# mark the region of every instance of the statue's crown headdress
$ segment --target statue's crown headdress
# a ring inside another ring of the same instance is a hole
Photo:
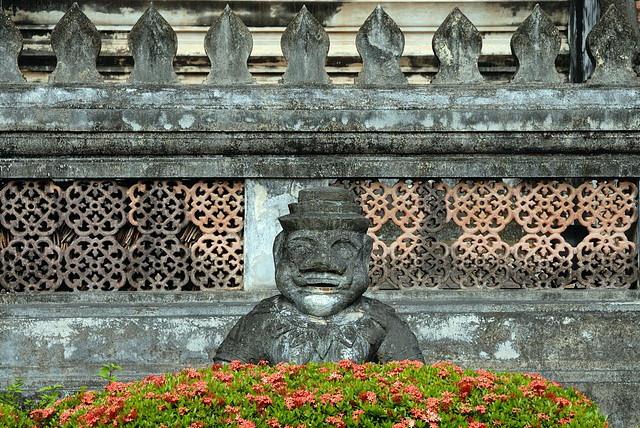
[[[298,202],[289,205],[290,214],[278,218],[284,230],[311,229],[309,230],[352,230],[366,233],[371,222],[362,213],[362,209],[355,200],[353,193],[345,189],[330,187],[316,187],[300,190]]]

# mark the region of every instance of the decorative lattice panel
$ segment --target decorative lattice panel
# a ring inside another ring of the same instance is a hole
[[[637,274],[637,249],[632,235],[637,218],[637,189],[634,183],[616,180],[591,180],[573,183],[556,180],[524,180],[517,182],[497,180],[464,180],[447,184],[438,180],[400,180],[393,182],[364,179],[338,181],[333,185],[353,190],[372,225],[368,233],[375,239],[370,275],[373,287],[397,289],[416,287],[441,288],[636,288]]]
[[[112,180],[78,180],[71,183],[53,183],[49,181],[13,181],[3,184],[0,193],[0,221],[2,228],[0,239],[0,291],[19,292],[24,291],[85,290],[205,290],[242,288],[243,258],[244,183],[239,181],[207,180],[190,183],[173,180],[161,180],[123,183]]]

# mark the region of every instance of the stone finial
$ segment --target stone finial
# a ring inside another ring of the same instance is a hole
[[[636,32],[625,17],[613,4],[606,11],[587,37],[587,49],[595,67],[594,71],[588,82],[593,83],[628,83],[636,80],[636,74],[633,69],[633,62],[639,50]]]
[[[253,47],[253,38],[245,24],[232,12],[227,4],[223,12],[209,29],[205,37],[204,46],[212,66],[211,71],[205,82],[207,84],[246,84],[255,82],[248,70],[247,62]]]
[[[399,59],[404,49],[405,41],[404,35],[393,19],[378,5],[361,27],[356,37],[356,46],[363,62],[362,70],[355,79],[356,83],[368,85],[407,84],[407,80],[400,68]]]
[[[57,59],[57,66],[48,80],[53,83],[81,83],[104,82],[96,67],[96,60],[101,50],[101,36],[95,26],[83,12],[75,1],[70,8],[56,25],[51,34],[51,44]]]
[[[511,39],[511,51],[518,58],[519,66],[511,82],[524,83],[556,83],[564,81],[555,68],[555,60],[559,52],[561,41],[559,32],[550,17],[536,4],[533,11],[514,33]]]
[[[640,27],[638,21],[638,9],[634,0],[599,0],[600,8],[600,12],[605,12],[612,5],[616,6],[618,10],[627,20],[632,26],[638,35],[640,36]]]
[[[171,26],[160,14],[151,3],[147,9],[131,30],[128,37],[128,44],[134,59],[134,68],[129,78],[129,83],[178,83],[177,76],[173,69],[173,60],[177,51],[177,36]]]
[[[477,63],[482,47],[482,38],[478,30],[468,18],[456,7],[446,18],[435,33],[432,42],[433,49],[440,63],[438,72],[432,83],[483,83],[484,79],[479,71]]]
[[[4,12],[0,10],[0,83],[23,83],[25,80],[18,67],[18,56],[22,49],[23,38],[19,30],[11,20]]]
[[[287,63],[287,68],[280,83],[289,84],[329,84],[331,81],[325,69],[325,64],[329,49],[329,36],[321,25],[311,14],[304,5],[301,10],[286,28],[281,38],[281,48]]]

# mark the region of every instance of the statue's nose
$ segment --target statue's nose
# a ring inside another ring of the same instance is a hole
[[[329,251],[316,251],[302,263],[299,269],[302,272],[327,272],[342,275],[346,269],[346,262],[336,254]]]

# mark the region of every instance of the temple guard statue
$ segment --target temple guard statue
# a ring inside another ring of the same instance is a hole
[[[348,359],[357,362],[386,362],[396,360],[423,360],[416,337],[390,306],[363,296],[368,286],[368,268],[372,247],[372,240],[366,233],[370,223],[349,191],[336,188],[320,187],[300,191],[298,204],[290,204],[290,214],[278,218],[284,230],[275,239],[274,250],[276,285],[281,294],[259,302],[252,311],[239,320],[218,349],[215,361],[224,362],[238,360],[248,363],[256,363],[260,361],[305,363]]]

